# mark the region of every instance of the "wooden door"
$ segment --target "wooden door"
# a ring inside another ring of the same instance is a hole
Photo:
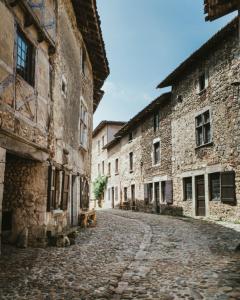
[[[114,187],[112,187],[112,208],[116,207],[115,206],[114,200],[115,196],[114,191]]]
[[[156,213],[160,213],[160,195],[159,190],[160,192],[159,186],[159,182],[155,182],[154,185],[154,189],[155,201]]]
[[[196,177],[196,215],[199,216],[205,216],[206,212],[205,211],[205,192],[204,179],[204,175],[201,175]]]
[[[131,185],[131,203],[132,209],[134,209],[135,211],[136,207],[135,194],[135,185]]]

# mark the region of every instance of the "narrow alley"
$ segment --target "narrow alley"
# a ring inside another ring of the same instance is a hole
[[[18,249],[5,245],[0,260],[0,299],[67,299],[71,300],[98,299],[162,299],[166,300],[181,299],[232,299],[240,299],[240,253],[234,251],[240,240],[240,233],[227,228],[200,220],[194,220],[190,218],[178,218],[126,211],[110,210],[98,212],[98,223],[96,227],[79,231],[75,245],[65,248],[59,248],[51,247],[43,249],[38,248]]]

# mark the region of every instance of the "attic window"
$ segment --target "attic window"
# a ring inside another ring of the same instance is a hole
[[[208,86],[208,70],[205,70],[199,74],[198,81],[198,93],[199,93],[205,90]]]

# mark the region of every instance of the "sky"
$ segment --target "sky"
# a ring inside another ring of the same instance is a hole
[[[110,74],[103,87],[105,94],[94,115],[94,128],[103,120],[108,120],[127,121],[131,118],[162,93],[167,91],[167,89],[156,89],[157,85],[183,61],[193,52],[197,49],[215,33],[230,21],[236,14],[231,14],[213,22],[205,22],[203,10],[203,0],[97,0],[98,10],[100,16],[102,32],[110,68]]]

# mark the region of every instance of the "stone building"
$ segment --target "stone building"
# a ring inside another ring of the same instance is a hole
[[[109,121],[105,120],[100,123],[94,130],[92,135],[93,139],[92,146],[92,183],[100,176],[107,176],[110,178],[112,174],[117,173],[117,169],[115,164],[108,161],[108,152],[105,148],[106,145],[113,141],[114,136],[125,123],[120,121]],[[108,201],[107,195],[105,192],[104,199],[102,204],[102,208],[110,208],[114,207],[114,202]],[[93,189],[91,189],[91,199],[94,199]],[[97,203],[94,203],[93,207],[98,207]]]
[[[21,245],[44,246],[49,238],[66,231],[69,227],[77,225],[80,211],[89,207],[89,190],[88,186],[90,181],[92,116],[103,94],[101,88],[109,71],[95,0],[68,1],[64,0],[5,1],[1,0],[0,5],[0,127],[0,160],[1,164],[0,187],[0,231],[3,241]]]
[[[238,36],[238,22],[237,17],[216,34],[185,61],[164,80],[160,83],[159,88],[172,87],[171,92],[164,94],[150,104],[128,122],[115,134],[115,138],[103,148],[109,152],[104,156],[109,158],[105,165],[109,163],[114,164],[114,160],[118,158],[119,169],[117,175],[109,177],[105,198],[111,203],[114,195],[113,190],[118,189],[120,198],[119,204],[130,203],[129,207],[140,210],[162,213],[194,216],[203,216],[232,221],[239,220],[240,216],[240,137],[239,133],[240,111],[240,50]],[[131,169],[131,155],[133,160]]]
[[[209,216],[213,218],[229,220],[239,220],[240,214],[240,167],[239,163],[240,147],[239,125],[240,117],[239,95],[240,69],[240,48],[238,42],[238,21],[235,19],[217,33],[199,49],[194,53],[166,78],[158,87],[162,88],[172,86],[172,169],[174,204],[182,208],[185,215],[198,216]]]
[[[171,94],[167,92],[152,102],[129,121],[116,132],[114,138],[103,147],[103,151],[98,160],[93,154],[93,158],[92,162],[94,167],[93,175],[97,173],[97,164],[100,175],[101,173],[101,162],[104,154],[104,164],[107,170],[104,174],[108,176],[107,186],[104,197],[104,208],[110,208],[124,206],[135,210],[152,211],[157,211],[164,207],[167,202],[172,203],[171,163]],[[98,147],[102,134],[95,135],[102,123],[94,130],[93,147],[93,153],[97,152]],[[158,207],[153,204],[158,202]]]

